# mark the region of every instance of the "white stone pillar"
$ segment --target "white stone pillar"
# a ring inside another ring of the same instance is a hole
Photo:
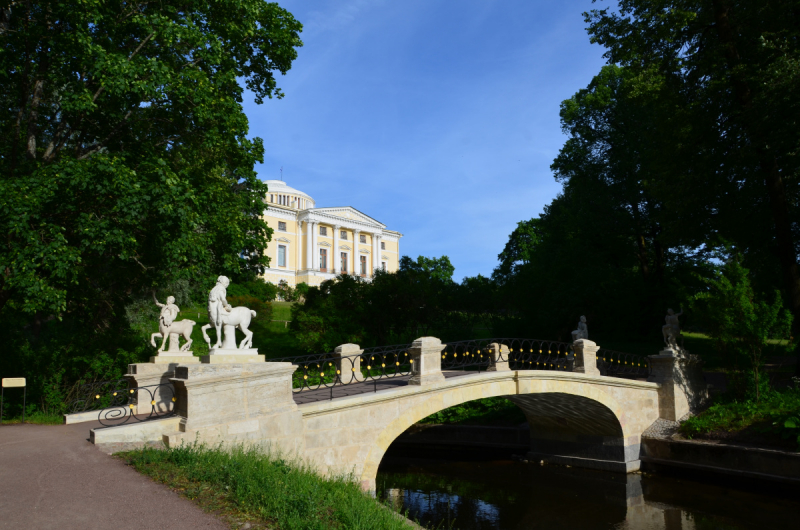
[[[360,251],[359,247],[360,243],[360,230],[354,228],[353,233],[353,273],[359,275],[361,274],[360,267]],[[365,273],[369,273],[366,270]]]
[[[409,352],[412,358],[412,376],[409,380],[408,385],[418,385],[422,386],[441,382],[445,380],[441,370],[441,355],[445,347],[438,338],[432,337],[421,337],[413,342]]]
[[[375,232],[372,236],[373,248],[373,260],[372,258],[373,266],[373,275],[378,268],[379,264],[379,255],[380,251],[379,246],[379,236]]]
[[[313,222],[311,225],[311,238],[312,242],[311,255],[312,270],[319,270],[318,255],[318,241],[319,223]]]
[[[574,356],[574,372],[597,376],[601,375],[597,365],[597,352],[600,348],[594,342],[587,339],[580,339],[573,342]]]
[[[312,267],[311,247],[312,233],[312,223],[307,220],[305,224],[305,235],[306,239],[305,244],[306,250],[305,269],[309,271]]]
[[[503,345],[496,343],[491,343],[488,348],[488,352],[490,356],[490,364],[486,371],[509,371],[509,349],[507,345]]]
[[[334,232],[333,236],[334,244],[334,254],[331,265],[331,269],[334,274],[341,272],[339,269],[339,256],[340,252],[339,241],[339,233],[342,225],[334,225]]]

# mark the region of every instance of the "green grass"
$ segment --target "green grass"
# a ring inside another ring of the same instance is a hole
[[[44,413],[40,411],[36,411],[30,414],[26,414],[25,419],[25,424],[56,425],[64,424],[64,418],[60,415]],[[4,424],[20,424],[22,421],[22,416],[20,415],[13,417],[6,417],[4,411],[4,416],[2,422]]]
[[[800,450],[800,409],[800,387],[779,392],[772,391],[763,396],[759,402],[749,399],[740,400],[723,397],[705,411],[690,418],[681,424],[679,432],[688,438],[716,439],[718,440],[775,446],[789,449]]]
[[[409,529],[409,523],[362,491],[357,483],[345,477],[321,477],[306,467],[253,449],[238,448],[231,451],[197,445],[184,446],[166,450],[144,449],[118,455],[140,472],[168,486],[200,504],[206,511],[214,511],[233,527],[248,521],[252,528],[272,528],[284,530],[375,529]]]

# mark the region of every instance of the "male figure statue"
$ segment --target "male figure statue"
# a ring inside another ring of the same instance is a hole
[[[586,317],[581,315],[578,325],[578,329],[571,332],[573,342],[582,339],[588,339],[588,327],[586,323]]]
[[[166,300],[166,304],[160,304],[153,293],[155,304],[161,308],[160,316],[159,318],[160,322],[165,328],[169,328],[178,316],[180,309],[175,303],[175,298],[172,296],[168,296]]]
[[[682,311],[677,314],[676,315],[672,309],[668,309],[665,319],[666,324],[662,328],[662,332],[666,346],[671,349],[678,350],[677,339],[680,335],[680,329],[679,318],[682,314]]]
[[[226,299],[227,294],[226,289],[230,283],[229,279],[224,276],[219,276],[216,284],[209,293],[208,304],[208,313],[210,322],[214,325],[216,332],[216,342],[214,348],[220,348],[222,337],[223,324],[222,319],[223,312],[229,312],[233,309],[228,303]]]

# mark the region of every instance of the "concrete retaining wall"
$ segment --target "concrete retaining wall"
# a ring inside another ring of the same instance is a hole
[[[640,459],[647,469],[655,470],[662,466],[667,466],[740,477],[789,482],[800,484],[800,453],[796,453],[723,444],[715,444],[691,441],[644,438],[642,442],[642,455]]]

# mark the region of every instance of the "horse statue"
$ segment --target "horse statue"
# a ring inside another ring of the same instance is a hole
[[[212,322],[201,327],[201,329],[204,339],[211,349],[211,341],[206,331],[214,326],[217,332],[216,342],[213,348],[232,349],[236,348],[235,335],[235,329],[237,328],[246,336],[239,345],[237,349],[246,349],[252,347],[252,342],[253,332],[248,329],[252,318],[256,317],[256,312],[245,307],[240,306],[220,311],[218,322]],[[220,344],[223,335],[220,331],[224,326],[224,341]]]

